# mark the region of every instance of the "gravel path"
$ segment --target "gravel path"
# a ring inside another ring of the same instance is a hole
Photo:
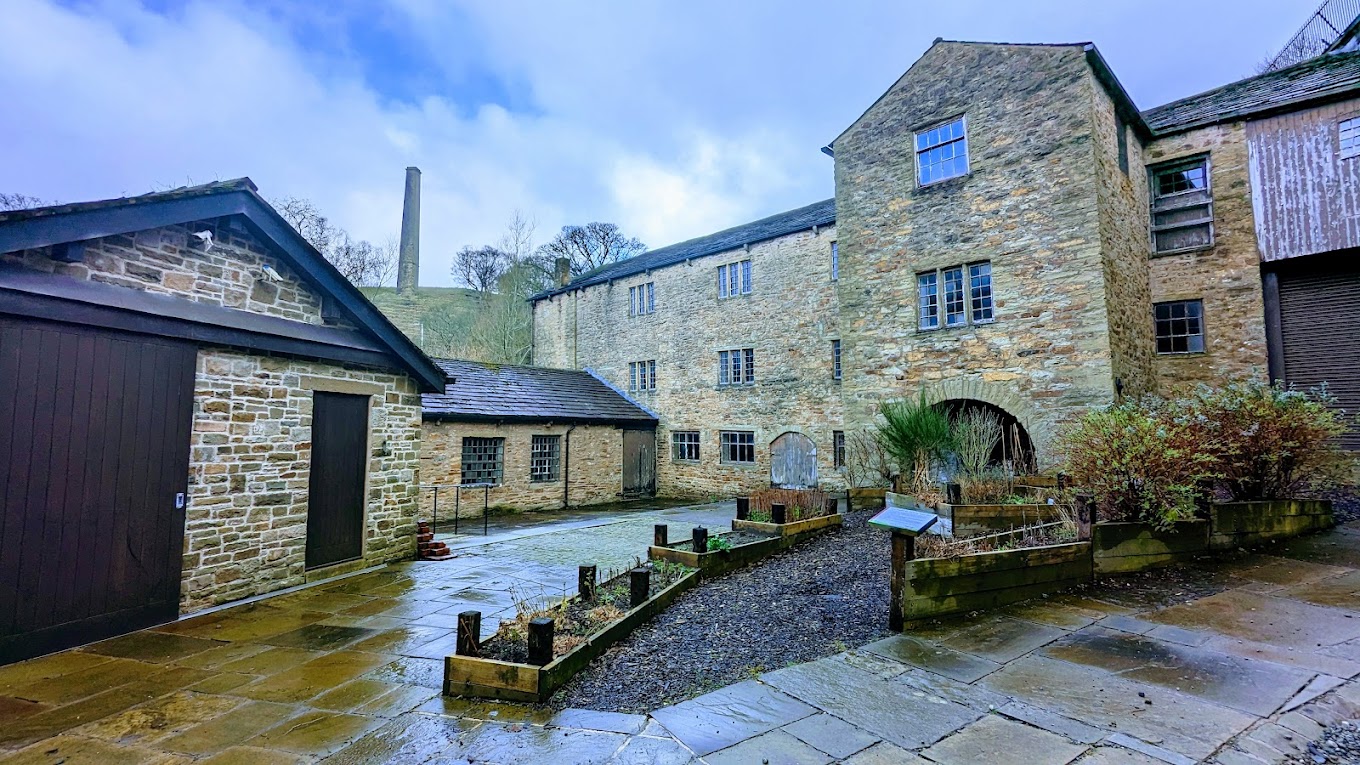
[[[1306,745],[1307,754],[1292,757],[1287,761],[1292,765],[1360,765],[1360,720],[1345,720],[1327,727],[1320,738]]]
[[[553,697],[550,705],[622,712],[645,712],[791,664],[810,661],[886,636],[890,553],[888,532],[866,526],[871,511],[847,513],[842,529],[827,532],[788,551],[715,580],[708,581],[678,598],[671,606],[598,659]]]

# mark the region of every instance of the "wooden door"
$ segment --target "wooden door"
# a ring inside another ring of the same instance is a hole
[[[1279,276],[1279,296],[1283,353],[1282,370],[1286,383],[1301,389],[1307,389],[1326,384],[1338,407],[1351,415],[1360,410],[1360,316],[1355,312],[1360,300],[1360,267],[1338,260],[1323,260],[1317,263],[1305,262]],[[1360,428],[1353,426],[1340,439],[1342,446],[1351,451],[1360,451]]]
[[[798,489],[815,487],[818,483],[816,447],[812,440],[803,434],[788,431],[775,439],[771,446],[771,483],[773,487]]]
[[[655,492],[655,450],[656,436],[654,430],[624,430],[623,435],[623,492],[625,496],[652,496]]]
[[[0,317],[0,580],[0,664],[169,621],[178,614],[196,351],[192,345],[89,328]]]
[[[306,548],[306,568],[313,568],[361,558],[364,525],[365,493],[368,457],[369,396],[316,391],[313,395],[312,444]]]

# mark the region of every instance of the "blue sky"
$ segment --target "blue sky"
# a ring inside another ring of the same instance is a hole
[[[1076,0],[810,3],[775,0],[661,2],[270,0],[66,0],[6,0],[0,32],[1,189],[65,201],[95,199],[249,174],[267,197],[307,196],[355,235],[381,242],[398,232],[404,166],[423,168],[422,284],[448,284],[451,256],[459,247],[493,242],[516,209],[535,219],[540,241],[565,224],[609,220],[656,247],[828,197],[832,192],[831,161],[817,150],[847,126],[937,38],[1021,42],[1095,41],[1139,107],[1147,108],[1251,75],[1257,63],[1283,45],[1316,5],[1314,0]]]

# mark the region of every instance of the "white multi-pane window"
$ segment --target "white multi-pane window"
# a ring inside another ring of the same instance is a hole
[[[831,280],[838,280],[839,276],[839,269],[838,246],[837,242],[834,241],[830,243],[831,255]]]
[[[752,293],[752,270],[750,259],[724,265],[718,267],[718,290],[720,298],[734,297]]]
[[[655,294],[654,283],[650,282],[645,284],[629,288],[630,306],[630,316],[637,316],[655,313]]]
[[[634,392],[641,391],[656,391],[656,360],[629,362],[629,390]]]
[[[1360,156],[1360,116],[1341,121],[1338,126],[1339,136],[1339,152],[1341,158],[1348,158]]]
[[[672,460],[677,461],[696,462],[700,460],[700,433],[696,431],[673,431],[672,436]]]
[[[720,445],[721,461],[727,463],[749,464],[755,462],[755,452],[754,433],[747,431],[720,431]]]
[[[943,313],[943,326],[952,327],[988,323],[994,320],[994,310],[991,269],[989,261],[961,266],[955,266],[918,274],[918,329],[924,330],[941,328],[941,313]],[[943,296],[939,287],[943,282]]]
[[[960,326],[967,323],[963,281],[963,267],[954,267],[942,270],[945,289],[944,291],[945,321],[946,326]]]
[[[1164,164],[1151,169],[1151,234],[1154,253],[1169,253],[1211,247],[1214,242],[1212,188],[1209,157],[1206,155]]]
[[[531,442],[531,463],[530,478],[531,482],[551,482],[559,480],[560,474],[560,445],[561,437],[556,435],[533,435]]]
[[[833,379],[839,380],[842,379],[841,346],[841,340],[831,340],[832,346],[832,363]]]
[[[969,269],[969,283],[970,305],[973,323],[983,323],[992,321],[994,317],[991,278],[991,266],[989,262],[970,264]]]
[[[936,328],[940,327],[938,284],[938,274],[933,272],[918,274],[918,302],[919,306],[918,321],[918,328],[923,330]]]
[[[925,186],[935,182],[968,174],[969,168],[965,119],[961,117],[915,135],[919,186]]]
[[[724,350],[719,352],[719,386],[754,384],[754,348]]]

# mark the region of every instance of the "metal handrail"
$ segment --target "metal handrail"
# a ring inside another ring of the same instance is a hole
[[[439,492],[441,488],[447,489],[452,488],[455,492],[454,533],[458,535],[461,506],[461,495],[463,489],[473,489],[480,488],[484,490],[483,525],[483,535],[488,536],[489,496],[489,490],[502,485],[497,483],[481,483],[453,484],[421,484],[417,486],[419,490],[433,489],[434,493],[432,505],[432,512],[431,529],[437,532],[438,520],[438,508]]]

